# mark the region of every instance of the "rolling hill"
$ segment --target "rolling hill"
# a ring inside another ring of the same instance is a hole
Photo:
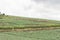
[[[5,15],[5,17],[4,15],[1,19],[0,17],[0,28],[38,28],[43,27],[41,28],[50,27],[59,27],[60,25],[60,21],[52,20],[45,19],[33,18],[22,17],[14,16]]]

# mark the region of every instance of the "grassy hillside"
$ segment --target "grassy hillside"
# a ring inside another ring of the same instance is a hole
[[[31,28],[43,27],[59,27],[60,25],[60,21],[50,20],[44,19],[32,18],[21,17],[13,16],[8,16],[6,15],[1,18],[0,19],[0,28],[29,28],[33,27]]]
[[[0,17],[0,40],[60,40],[60,29],[55,29],[53,30],[52,28],[50,31],[48,28],[47,30],[43,30],[44,28],[46,28],[46,27],[60,27],[60,21],[56,21],[56,20],[38,19],[38,18],[26,18],[27,17],[7,16],[7,15],[3,16]],[[14,29],[14,28],[28,28],[29,30],[26,31],[24,30],[23,32],[23,29],[22,30],[21,29],[18,29],[14,31],[14,30],[10,30],[10,27],[11,29]],[[39,29],[37,30],[36,28],[42,28],[42,30],[39,30]],[[34,27],[36,30],[32,30]],[[30,28],[32,28],[31,31]],[[29,30],[30,30],[30,31]]]
[[[60,40],[60,29],[57,29],[53,30],[46,30],[34,31],[22,32],[0,32],[0,40]]]

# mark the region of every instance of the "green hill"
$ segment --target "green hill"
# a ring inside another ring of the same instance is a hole
[[[0,28],[38,28],[43,27],[41,28],[50,27],[59,27],[60,25],[60,21],[52,20],[43,19],[35,18],[31,18],[23,17],[13,16],[5,15],[4,17],[3,15],[1,19],[0,17]]]

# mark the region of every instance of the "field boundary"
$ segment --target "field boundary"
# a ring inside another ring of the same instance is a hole
[[[12,29],[3,29],[5,28],[1,29],[0,28],[0,32],[6,32],[17,31],[15,32],[24,31],[33,31],[44,30],[49,30],[60,29],[60,27],[50,27],[48,28],[26,28],[22,29],[18,28]]]

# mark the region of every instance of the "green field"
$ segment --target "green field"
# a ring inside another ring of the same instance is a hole
[[[11,29],[20,29],[21,30],[22,29],[23,30],[25,28],[29,29],[30,28],[32,28],[32,29],[35,28],[35,29],[38,28],[44,28],[57,27],[59,28],[60,26],[60,21],[52,20],[44,19],[34,18],[20,17],[15,16],[3,15],[5,16],[1,16],[0,19],[0,40],[60,40],[60,29],[53,29],[43,30],[45,29],[41,30],[37,30],[39,31],[35,30],[33,31],[30,29],[30,31],[26,30],[28,31],[18,31],[20,30],[17,31],[15,30],[15,31]],[[8,32],[6,31],[9,30]],[[1,32],[1,30],[2,30],[2,31]]]
[[[41,28],[50,27],[59,27],[60,25],[60,21],[53,20],[41,19],[37,18],[33,18],[21,17],[13,16],[9,16],[5,15],[5,16],[2,17],[4,18],[0,18],[0,28],[38,28],[43,27]]]
[[[57,29],[53,30],[46,30],[34,31],[22,32],[0,32],[0,40],[60,40],[60,29]]]

